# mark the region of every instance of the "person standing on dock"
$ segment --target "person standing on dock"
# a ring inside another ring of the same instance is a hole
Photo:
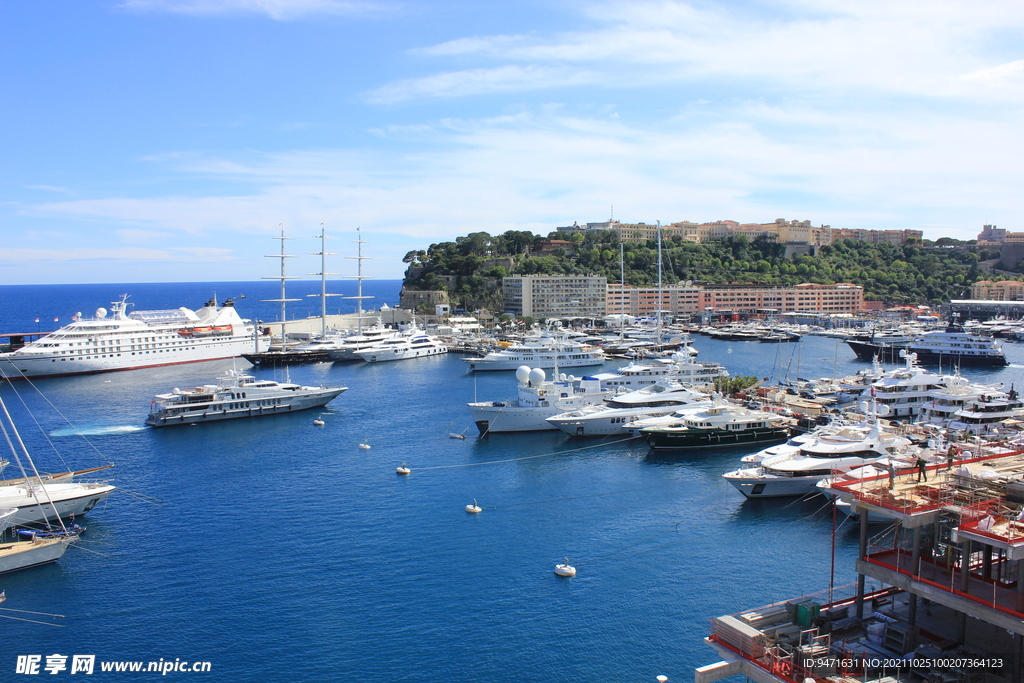
[[[947,453],[947,471],[952,470],[955,458],[955,456],[959,454],[959,450],[955,444],[950,444]]]
[[[894,489],[895,485],[895,466],[890,458],[887,465],[889,484],[889,488],[890,490]]]
[[[920,483],[922,480],[927,483],[927,473],[926,471],[927,463],[921,455],[919,455],[916,462],[918,473],[917,483]]]

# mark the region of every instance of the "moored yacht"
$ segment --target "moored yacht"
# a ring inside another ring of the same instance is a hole
[[[600,365],[606,361],[605,353],[600,349],[567,339],[545,335],[534,341],[529,341],[492,352],[481,358],[473,357],[461,358],[468,363],[470,371],[514,370],[523,365],[548,369],[558,367],[564,369]]]
[[[403,360],[444,354],[448,353],[448,348],[445,342],[418,329],[413,328],[403,332],[397,336],[383,340],[368,348],[354,352],[357,357],[369,362],[381,362]]]
[[[679,421],[667,424],[644,427],[638,431],[653,449],[682,449],[764,443],[787,439],[790,433],[790,420],[779,415],[728,403],[718,397],[711,406],[683,415]]]
[[[383,326],[378,320],[377,324],[362,330],[355,334],[341,338],[332,348],[325,350],[328,356],[333,362],[346,361],[354,361],[363,360],[356,353],[370,348],[385,340],[394,338],[398,336],[398,331]]]
[[[721,475],[747,498],[800,496],[815,492],[817,481],[837,473],[894,456],[898,449],[906,450],[911,443],[910,439],[885,430],[875,421],[867,425],[846,425],[837,430],[828,425],[810,434],[810,439],[804,443],[780,449],[775,455],[762,459],[757,467],[742,468]]]
[[[149,426],[159,427],[253,417],[299,411],[325,405],[347,389],[347,387],[315,387],[258,379],[253,376],[227,371],[217,384],[181,390],[176,388],[170,393],[157,395],[152,403],[151,411],[145,421]]]
[[[614,434],[626,434],[626,425],[640,418],[666,415],[691,404],[710,405],[709,395],[681,383],[666,381],[653,384],[633,392],[616,396],[601,405],[595,405],[549,417],[547,421],[565,433],[575,436],[600,436]]]
[[[599,403],[613,393],[612,389],[603,388],[601,378],[587,376],[580,378],[559,374],[548,381],[544,369],[522,366],[515,372],[518,383],[518,398],[499,402],[494,401],[467,403],[474,422],[483,436],[490,433],[507,432],[553,430],[558,428],[547,421],[548,417]]]

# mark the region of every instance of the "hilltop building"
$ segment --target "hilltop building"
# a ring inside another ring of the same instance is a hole
[[[730,220],[724,220],[702,223],[683,221],[661,225],[662,237],[667,240],[677,236],[687,241],[701,243],[742,235],[752,240],[762,236],[782,244],[822,246],[830,244],[839,239],[859,240],[876,244],[885,242],[902,245],[912,238],[923,239],[923,232],[919,230],[886,230],[834,229],[827,225],[814,226],[807,220],[800,221],[779,218],[770,223],[751,223],[743,224]],[[583,232],[599,230],[614,232],[620,242],[649,240],[657,238],[657,223],[625,223],[615,220],[609,220],[604,222],[588,223],[583,227],[577,225],[556,228],[561,232]]]

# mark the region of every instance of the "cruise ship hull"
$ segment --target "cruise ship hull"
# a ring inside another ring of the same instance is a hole
[[[470,414],[481,435],[492,433],[538,431],[548,431],[555,430],[558,428],[545,420],[557,413],[559,409],[527,408],[515,406],[470,404]]]
[[[71,376],[139,369],[236,358],[253,349],[253,342],[250,337],[244,340],[217,342],[210,345],[178,349],[143,351],[100,354],[93,358],[65,357],[39,354],[35,357],[17,356],[16,352],[0,354],[0,372],[3,378],[18,379]]]

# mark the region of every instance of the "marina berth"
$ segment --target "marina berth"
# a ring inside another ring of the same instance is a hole
[[[264,350],[269,344],[267,338],[260,334],[252,322],[239,317],[230,298],[220,306],[212,298],[198,311],[182,308],[168,310],[127,312],[129,296],[125,295],[111,305],[111,315],[101,307],[91,320],[78,315],[72,323],[16,350],[0,354],[0,376],[13,379],[86,374],[233,358],[248,352]]]
[[[151,406],[151,411],[145,421],[149,426],[160,427],[254,417],[299,411],[324,406],[347,389],[347,387],[316,387],[258,379],[252,376],[227,370],[216,385],[208,385],[182,390],[176,388],[170,393],[156,395]]]
[[[680,421],[670,424],[645,427],[638,431],[654,450],[682,449],[764,443],[788,439],[792,421],[779,415],[728,403],[718,397],[711,406],[683,415]]]
[[[606,359],[605,353],[599,348],[590,346],[571,340],[566,337],[556,337],[546,334],[537,339],[514,345],[489,353],[482,358],[472,357],[461,358],[469,365],[469,371],[485,371],[514,370],[522,365],[553,370],[556,366],[562,369],[602,365]]]

